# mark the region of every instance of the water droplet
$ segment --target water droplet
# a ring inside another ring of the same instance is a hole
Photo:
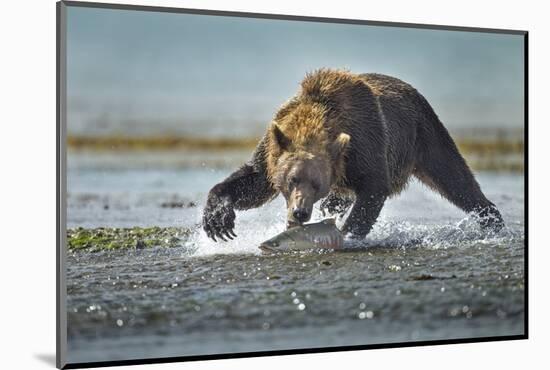
[[[482,295],[484,298],[487,294],[487,292],[485,291],[484,292],[483,290]]]
[[[268,322],[264,322],[262,325],[262,329],[267,330],[270,328],[270,324]]]
[[[362,311],[360,313],[359,311],[358,318],[362,320],[366,318],[366,313]]]
[[[179,285],[176,283],[174,283],[170,286],[173,288],[177,287]]]
[[[440,288],[441,292],[445,292],[446,288],[445,290],[445,287],[441,287],[441,290]]]
[[[360,309],[362,310],[366,308],[366,304],[363,302],[361,302],[359,306]]]
[[[366,318],[368,319],[372,319],[374,315],[375,314],[371,311],[367,311],[366,314]]]
[[[396,295],[401,295],[401,290],[398,289],[396,292]]]
[[[297,293],[296,295],[296,292],[293,291],[290,295],[292,296],[290,297],[296,297]]]
[[[298,310],[302,311],[305,310],[306,307],[305,304],[301,303],[297,306]]]
[[[462,307],[462,312],[465,313],[467,313],[469,310],[469,306],[465,305]]]
[[[86,312],[91,313],[89,312],[97,311],[101,310],[101,306],[99,305],[90,305],[87,309],[86,307]]]
[[[202,309],[201,308],[199,305],[195,305],[197,306],[194,306],[194,310],[198,312]]]
[[[293,301],[294,304],[299,304],[300,302],[301,301],[297,298],[294,298]]]
[[[123,320],[119,319],[118,318],[116,322],[117,326],[122,327],[124,324]]]
[[[354,291],[353,295],[357,297],[358,295],[358,291]]]

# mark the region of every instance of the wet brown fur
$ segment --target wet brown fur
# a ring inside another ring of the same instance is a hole
[[[227,211],[214,209],[217,201],[239,209],[247,209],[261,205],[282,191],[290,168],[303,161],[314,158],[322,176],[329,176],[331,193],[322,205],[330,210],[333,202],[342,202],[342,194],[352,193],[355,203],[343,229],[360,237],[367,234],[376,220],[386,198],[403,191],[412,174],[465,211],[492,217],[493,221],[480,221],[481,225],[500,228],[503,224],[500,214],[494,205],[486,199],[452,139],[425,98],[410,85],[398,79],[378,74],[353,74],[348,71],[321,69],[307,75],[302,82],[300,91],[278,110],[266,134],[258,146],[251,161],[212,189],[203,219],[207,232],[211,235],[218,235],[231,227],[234,216],[227,217]]]

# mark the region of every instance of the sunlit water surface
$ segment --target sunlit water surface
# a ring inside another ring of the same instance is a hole
[[[78,362],[271,350],[513,335],[524,334],[524,176],[513,174],[480,173],[478,178],[483,190],[503,213],[507,227],[497,234],[482,233],[469,217],[414,180],[408,189],[398,197],[388,200],[376,225],[365,241],[358,244],[347,241],[348,250],[339,252],[314,252],[264,256],[258,249],[259,243],[285,229],[284,202],[279,198],[262,208],[238,213],[236,226],[237,240],[225,243],[213,243],[198,227],[207,190],[230,172],[225,166],[214,170],[199,166],[129,166],[112,168],[83,161],[68,164],[68,227],[88,227],[179,226],[193,229],[193,233],[175,248],[68,253],[67,291],[69,362]],[[322,219],[317,209],[313,220]],[[184,207],[170,208],[175,201]]]

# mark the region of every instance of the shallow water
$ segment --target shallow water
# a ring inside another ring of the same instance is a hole
[[[179,247],[91,252],[69,252],[67,269],[69,361],[75,362],[268,350],[524,334],[524,198],[523,177],[516,174],[480,173],[478,179],[487,196],[500,208],[508,227],[497,234],[483,234],[472,220],[437,195],[415,182],[401,195],[388,201],[377,224],[364,242],[357,244],[347,241],[348,250],[341,252],[315,252],[268,256],[259,254],[259,243],[284,229],[284,204],[280,198],[262,208],[237,214],[237,239],[228,243],[213,243],[197,227],[207,190],[230,171],[225,167],[213,170],[200,166],[115,166],[111,168],[77,159],[68,165],[68,227],[182,226],[194,228],[191,235],[180,240]],[[165,205],[176,200],[184,208],[170,208]],[[322,216],[316,211],[314,221]]]

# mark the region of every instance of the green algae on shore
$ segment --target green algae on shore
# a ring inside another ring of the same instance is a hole
[[[173,227],[164,228],[156,227],[140,228],[142,227],[124,228],[101,228],[87,229],[80,227],[67,230],[67,247],[69,251],[85,250],[90,252],[106,250],[123,249],[140,249],[154,247],[176,247],[182,245],[182,239],[186,239],[189,235],[191,231],[189,229]]]

